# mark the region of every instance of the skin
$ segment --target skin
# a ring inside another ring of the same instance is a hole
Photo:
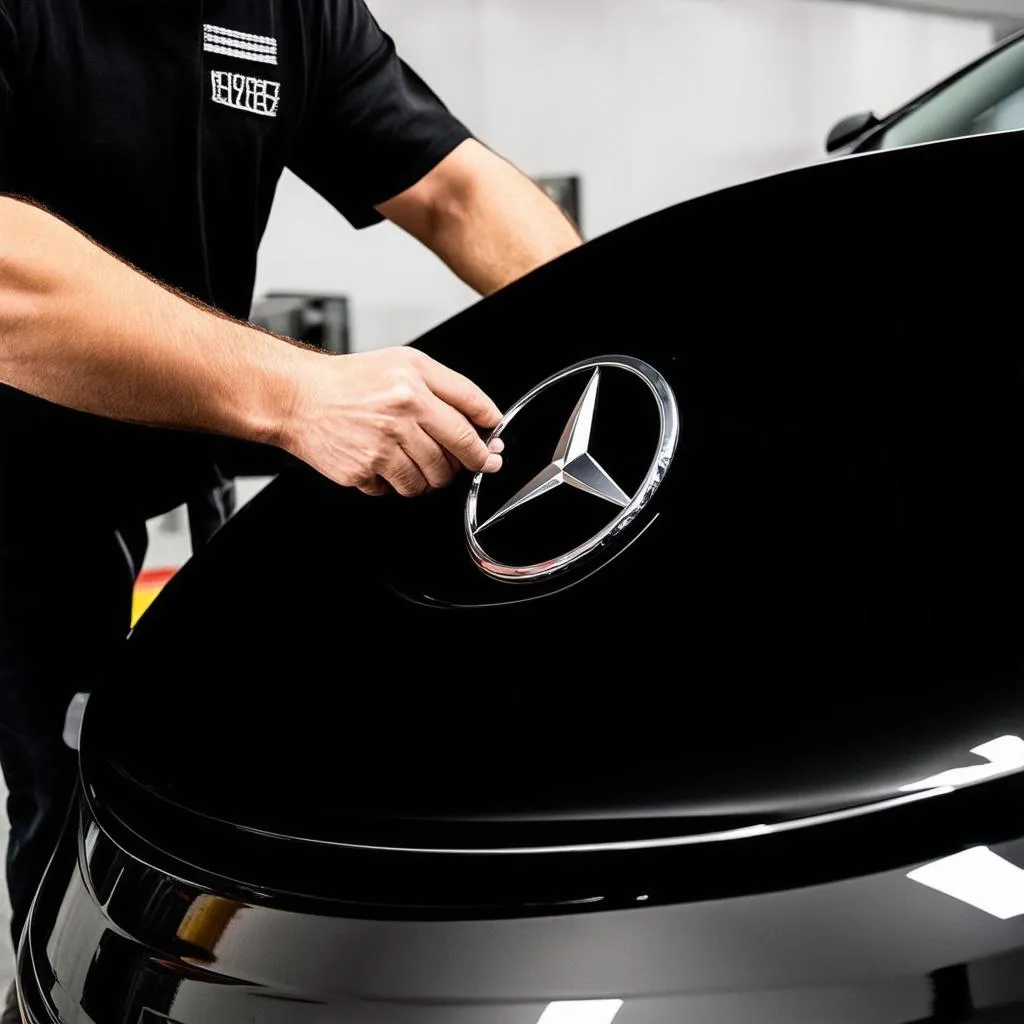
[[[490,294],[546,262],[581,244],[580,234],[548,196],[509,163],[471,139],[460,146],[417,185],[378,208],[380,212],[434,251],[461,279],[482,295]]]
[[[276,445],[300,458],[337,483],[376,495],[392,490],[408,497],[445,486],[460,468],[494,473],[501,468],[500,443],[490,450],[477,433],[499,423],[501,411],[474,383],[418,351],[402,347],[341,356],[324,354],[229,317],[146,276],[47,211],[12,197],[0,197],[0,381],[61,405],[122,420],[207,431]],[[554,203],[526,177],[477,142],[467,140],[416,185],[377,209],[432,250],[461,278],[482,294],[489,294],[581,243],[578,234]]]

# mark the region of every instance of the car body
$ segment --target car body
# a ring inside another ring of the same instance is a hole
[[[479,382],[505,410],[506,465],[497,478],[469,478],[420,500],[371,499],[298,468],[284,472],[174,577],[132,633],[116,672],[89,701],[80,735],[82,789],[30,914],[18,958],[19,995],[30,1024],[327,1024],[827,1024],[1019,1021],[1024,1013],[1024,491],[1017,249],[1022,135],[1011,131],[834,160],[689,201],[591,242],[464,312],[416,344]]]

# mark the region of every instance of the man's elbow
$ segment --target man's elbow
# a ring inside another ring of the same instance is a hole
[[[23,339],[33,336],[36,327],[51,311],[53,297],[61,291],[64,272],[53,246],[54,229],[60,230],[62,223],[39,206],[8,195],[0,195],[0,342],[8,352]]]
[[[487,156],[498,159],[475,140],[467,140],[459,145],[415,185],[376,208],[387,218],[428,245],[470,221],[479,203],[484,175],[483,168]]]

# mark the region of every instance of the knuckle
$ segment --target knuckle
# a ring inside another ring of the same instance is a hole
[[[393,382],[388,395],[387,407],[401,413],[406,413],[416,408],[419,402],[419,393],[413,381],[402,376]]]
[[[392,416],[382,419],[378,428],[378,449],[383,453],[388,452],[401,441],[404,431],[404,420]]]

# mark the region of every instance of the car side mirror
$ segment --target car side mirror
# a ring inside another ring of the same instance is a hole
[[[828,134],[826,145],[826,151],[831,153],[852,141],[870,129],[881,123],[874,113],[869,111],[848,116],[838,121]]]

